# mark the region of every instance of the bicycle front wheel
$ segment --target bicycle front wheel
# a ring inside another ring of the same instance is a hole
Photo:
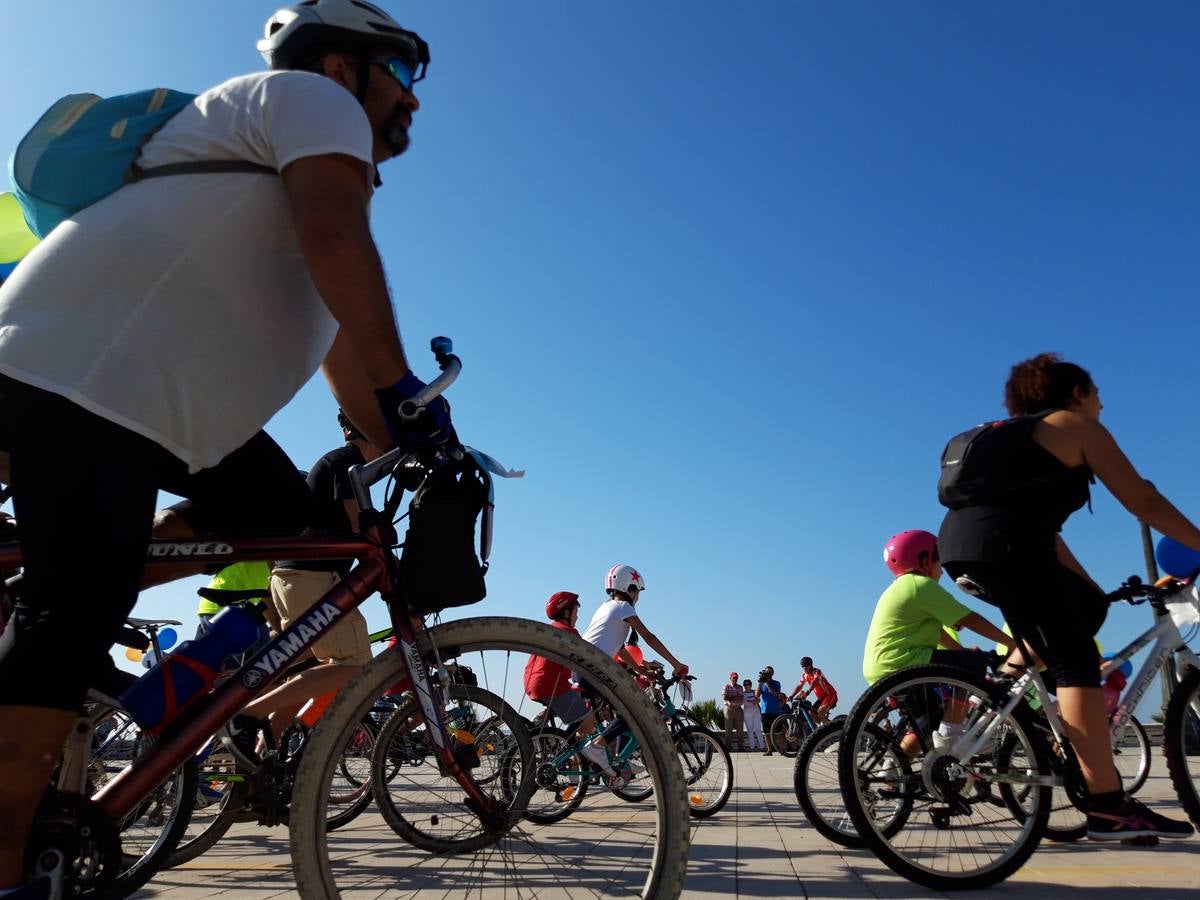
[[[688,832],[684,781],[677,754],[651,702],[613,661],[574,635],[526,620],[488,617],[454,621],[421,632],[416,639],[421,664],[437,671],[454,662],[475,672],[481,707],[494,708],[503,738],[495,774],[480,757],[484,793],[507,811],[503,821],[486,826],[465,806],[462,788],[452,790],[436,759],[403,770],[414,781],[403,791],[397,784],[400,767],[388,755],[382,733],[375,754],[388,759],[389,802],[412,823],[409,813],[419,809],[424,832],[439,827],[443,816],[456,816],[462,839],[453,853],[437,853],[398,838],[381,816],[369,810],[344,829],[327,834],[323,827],[330,784],[347,737],[377,700],[408,673],[401,650],[386,650],[355,677],[317,724],[300,765],[291,812],[291,844],[297,887],[304,900],[335,898],[443,897],[450,893],[556,896],[621,896],[671,898],[679,895],[687,864]],[[571,668],[626,722],[654,789],[652,801],[628,807],[607,793],[590,794],[571,815],[570,824],[540,824],[523,816],[536,788],[537,757],[519,712],[526,702],[521,678],[526,664],[534,654]],[[406,750],[425,741],[416,715],[408,715],[405,738],[396,746]],[[427,798],[441,790],[440,812],[432,812]],[[452,740],[472,743],[476,737],[451,734]],[[493,720],[480,712],[479,727]]]
[[[1141,722],[1131,715],[1127,723],[1123,734],[1116,737],[1113,742],[1114,761],[1121,777],[1124,790],[1131,795],[1137,792],[1147,781],[1151,765],[1151,744],[1147,733]]]
[[[706,818],[716,814],[725,806],[732,792],[734,780],[732,758],[722,742],[706,729],[686,727],[676,734],[674,739],[682,766],[686,785],[689,813],[695,818]]]
[[[858,834],[889,868],[914,882],[935,890],[976,889],[996,884],[1020,868],[1037,847],[1047,823],[1052,775],[1045,741],[1032,724],[1032,715],[1023,702],[1009,716],[1000,716],[1000,705],[1008,696],[983,679],[950,666],[929,665],[908,668],[878,681],[861,697],[849,715],[838,751],[839,779],[848,813]],[[875,802],[884,795],[911,807],[901,828],[892,829],[875,814]],[[902,755],[912,768],[909,773],[889,760]],[[940,735],[961,728],[961,735],[943,740]],[[939,732],[942,720],[952,727]],[[1019,793],[1020,804],[1011,801]]]
[[[839,722],[821,727],[804,741],[797,756],[793,776],[793,784],[797,799],[807,819],[821,835],[842,846],[856,849],[864,846],[846,810],[838,779],[838,750],[842,729]],[[900,761],[894,757],[896,765]]]

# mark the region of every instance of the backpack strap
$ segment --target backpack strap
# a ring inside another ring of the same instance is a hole
[[[277,175],[277,171],[272,167],[247,161],[227,160],[229,161],[200,161],[169,164],[146,169],[133,162],[129,165],[123,176],[124,183],[129,184],[149,178],[190,174],[229,173],[255,173]]]

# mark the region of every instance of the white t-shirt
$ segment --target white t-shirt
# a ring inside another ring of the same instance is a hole
[[[584,640],[594,645],[609,657],[614,657],[619,649],[624,646],[630,629],[626,620],[637,616],[634,606],[626,600],[609,599],[599,607],[582,635]]]
[[[316,291],[302,257],[281,177],[266,174],[232,173],[169,176],[127,185],[61,224],[26,258],[0,290],[0,373],[65,397],[96,414],[155,441],[196,470],[214,465],[253,436],[315,373],[333,341],[338,326]],[[372,163],[373,133],[365,112],[349,91],[330,79],[303,72],[267,72],[238,77],[205,92],[164,126],[145,146],[141,162],[146,167],[192,160],[245,160],[281,169],[301,157],[338,153]]]

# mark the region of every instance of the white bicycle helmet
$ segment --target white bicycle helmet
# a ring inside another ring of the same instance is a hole
[[[266,23],[263,39],[256,45],[271,70],[291,70],[305,51],[318,46],[350,50],[385,46],[393,48],[412,68],[414,82],[423,78],[429,61],[429,46],[417,34],[402,27],[389,15],[377,6],[364,0],[303,0],[299,3],[279,9]]]
[[[606,592],[617,591],[628,594],[630,586],[636,587],[639,593],[645,590],[645,583],[641,574],[631,566],[623,564],[613,565],[607,574],[605,582]]]

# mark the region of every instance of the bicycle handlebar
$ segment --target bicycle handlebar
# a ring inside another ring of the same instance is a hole
[[[452,341],[448,337],[440,336],[431,340],[430,347],[442,373],[417,394],[401,403],[399,409],[401,418],[405,421],[413,421],[429,403],[443,393],[459,377],[462,365],[460,358],[452,353]]]
[[[430,346],[442,373],[414,397],[402,402],[399,409],[402,419],[409,420],[415,418],[427,404],[443,393],[459,376],[462,364],[460,359],[452,353],[452,342],[448,337],[440,336],[431,339]],[[371,508],[370,487],[379,482],[397,468],[411,463],[417,459],[417,455],[401,448],[394,448],[368,463],[350,468],[348,472],[356,500],[362,509]]]
[[[660,688],[667,689],[679,682],[684,680],[691,681],[697,680],[697,677],[692,675],[674,676],[667,678],[660,674],[654,676],[656,682]]]

